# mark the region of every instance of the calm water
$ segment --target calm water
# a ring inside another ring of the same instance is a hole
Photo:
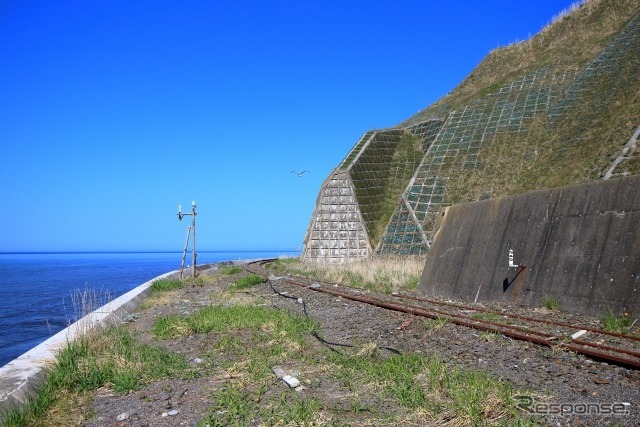
[[[19,356],[66,327],[73,321],[80,310],[77,295],[86,290],[102,298],[113,299],[146,282],[164,273],[179,269],[183,253],[57,253],[53,254],[0,254],[0,367]],[[198,265],[230,260],[264,258],[283,256],[295,256],[296,252],[198,252]],[[185,265],[189,263],[192,254],[188,254]]]

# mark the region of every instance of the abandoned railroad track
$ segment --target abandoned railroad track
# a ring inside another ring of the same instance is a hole
[[[515,308],[489,309],[476,304],[472,305],[415,296],[395,294],[389,295],[378,294],[374,295],[368,291],[343,285],[331,284],[296,276],[270,277],[272,283],[292,285],[301,289],[297,292],[320,292],[350,300],[416,316],[432,319],[443,319],[454,324],[530,342],[539,345],[567,350],[598,360],[634,369],[640,369],[640,335],[622,334],[603,330],[593,323],[585,324],[584,319],[579,323],[562,320],[553,320],[553,313],[542,313],[519,308],[520,313],[515,312]],[[263,268],[274,260],[262,260],[246,264],[245,268],[255,274],[265,274]]]
[[[427,425],[476,425],[629,426],[640,425],[640,370],[634,365],[638,341],[602,331],[598,319],[543,309],[493,304],[462,304],[404,291],[402,295],[384,293],[280,273],[298,265],[266,260],[247,264],[232,263],[200,267],[198,278],[174,289],[153,293],[119,330],[132,334],[141,345],[149,345],[184,361],[186,370],[142,383],[139,387],[120,394],[109,384],[76,398],[75,411],[58,411],[64,418],[77,417],[83,427],[121,426],[232,425]],[[192,329],[204,325],[207,314],[225,319],[212,323],[222,327],[208,332]],[[294,342],[291,334],[303,325],[315,325]],[[282,372],[300,382],[301,388],[294,388],[276,373]],[[255,317],[255,328],[237,325]],[[284,330],[275,319],[291,319]],[[579,341],[594,343],[599,346],[578,347]],[[575,340],[569,336],[587,330]]]

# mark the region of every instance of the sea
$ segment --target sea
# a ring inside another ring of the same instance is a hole
[[[165,273],[179,269],[182,261],[182,252],[127,252],[83,253],[0,253],[0,367],[6,364],[68,326],[83,315],[82,300],[88,296],[96,310],[101,304],[116,298],[138,286]],[[202,265],[226,261],[299,256],[299,251],[243,251],[239,252],[197,252],[197,264]],[[190,252],[185,259],[185,276],[191,273],[186,268],[192,257]]]

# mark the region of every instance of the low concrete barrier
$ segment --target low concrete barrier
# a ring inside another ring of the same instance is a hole
[[[556,297],[562,310],[599,316],[609,308],[617,314],[627,312],[640,317],[640,175],[529,193],[521,195],[452,206],[442,212],[441,223],[427,257],[418,290],[449,298],[479,302],[494,301],[541,306],[544,297]]]
[[[4,411],[24,406],[35,393],[44,380],[47,368],[55,361],[56,353],[68,343],[83,333],[87,332],[96,327],[103,327],[121,322],[122,318],[133,312],[144,298],[151,294],[151,286],[154,281],[168,277],[177,273],[176,270],[159,276],[137,287],[99,308],[22,355],[0,368],[0,423]]]

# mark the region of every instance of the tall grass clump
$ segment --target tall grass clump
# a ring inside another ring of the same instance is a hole
[[[111,294],[107,291],[92,289],[87,287],[83,290],[77,289],[70,294],[71,308],[71,312],[67,312],[67,307],[64,301],[63,302],[66,317],[67,317],[68,326],[73,328],[75,334],[84,334],[89,332],[95,325],[95,320],[93,314],[97,309],[111,302],[112,298]]]
[[[549,310],[556,311],[560,310],[560,304],[558,298],[554,296],[549,296],[545,295],[544,297],[543,295],[542,301],[543,307],[547,308]]]
[[[606,331],[613,332],[623,334],[627,334],[630,330],[633,324],[635,323],[629,314],[625,313],[619,316],[614,313],[609,307],[605,313],[602,319],[602,323]]]

